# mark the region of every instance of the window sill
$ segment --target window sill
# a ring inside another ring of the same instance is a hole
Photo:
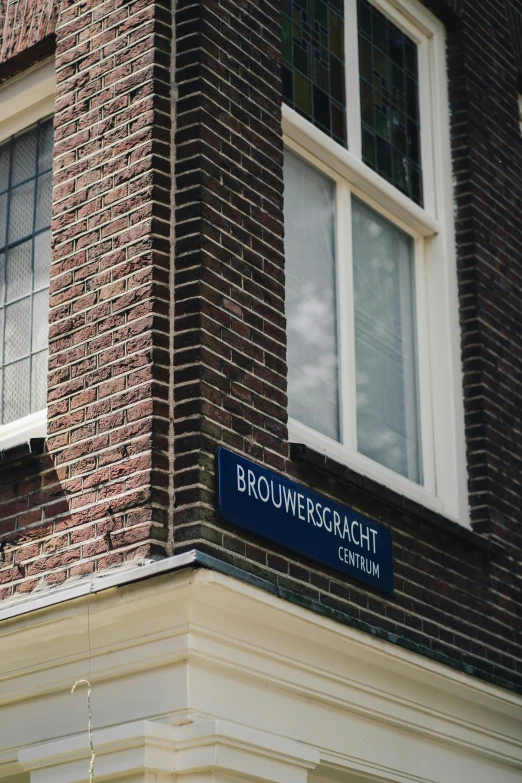
[[[322,470],[340,479],[345,483],[381,501],[386,505],[399,509],[420,519],[424,522],[466,542],[476,549],[483,551],[494,557],[501,557],[505,550],[501,545],[418,503],[386,487],[374,480],[358,473],[328,456],[301,443],[290,443],[290,457],[294,462],[304,464],[309,467]]]
[[[44,439],[47,435],[47,410],[45,409],[4,425],[0,426],[0,453],[6,451],[10,451],[14,448],[28,443],[32,440],[39,439]]]
[[[13,463],[30,455],[32,456],[44,454],[45,438],[31,438],[30,440],[8,448],[0,449],[0,466],[6,463]]]

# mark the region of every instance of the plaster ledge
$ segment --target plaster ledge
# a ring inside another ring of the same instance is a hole
[[[148,771],[172,775],[190,774],[196,772],[228,772],[245,779],[275,783],[306,783],[308,772],[320,764],[319,752],[299,742],[226,721],[210,719],[177,726],[147,721],[141,721],[93,731],[92,739],[95,751],[96,781]],[[18,755],[19,768],[31,774],[31,783],[79,783],[87,779],[91,753],[88,732],[68,738],[41,744],[21,750]]]

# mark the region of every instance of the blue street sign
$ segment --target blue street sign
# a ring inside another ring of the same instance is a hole
[[[393,592],[393,562],[392,539],[389,529],[359,513],[261,466],[224,448],[218,448],[218,500],[220,513],[229,522],[264,537],[289,549],[316,560],[388,593]]]

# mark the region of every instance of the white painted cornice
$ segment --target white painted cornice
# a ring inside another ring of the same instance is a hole
[[[308,772],[319,764],[319,753],[300,743],[221,720],[206,720],[179,726],[173,726],[147,721],[125,724],[93,732],[92,740],[95,751],[95,776],[97,783],[116,777],[120,779],[135,774],[150,771],[178,778],[183,775],[206,772],[219,773],[252,781],[269,781],[273,783],[306,783]],[[19,765],[22,770],[31,773],[31,783],[80,783],[88,779],[91,750],[88,734],[84,734],[34,746],[19,752]]]
[[[112,587],[10,618],[0,624],[0,722],[7,727],[5,752],[0,754],[0,774],[12,774],[18,753],[27,741],[27,731],[39,745],[85,731],[85,692],[69,693],[73,683],[87,675],[89,645],[94,729],[141,720],[167,722],[219,720],[302,743],[321,756],[321,771],[346,770],[388,781],[453,781],[440,759],[468,759],[460,775],[472,774],[475,783],[483,783],[474,766],[482,763],[495,783],[516,781],[522,769],[522,699],[517,695],[340,624],[219,573],[204,569],[186,569],[173,573],[161,573],[148,579]],[[419,759],[435,753],[441,772],[430,778]],[[60,720],[47,722],[38,718],[34,705],[44,705]],[[408,769],[401,769],[406,741]],[[26,734],[16,731],[17,722],[26,724]]]

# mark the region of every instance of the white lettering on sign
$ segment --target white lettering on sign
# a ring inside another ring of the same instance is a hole
[[[369,558],[366,558],[359,553],[354,552],[340,545],[338,552],[339,559],[343,562],[358,568],[360,571],[379,578],[379,565]]]
[[[351,520],[345,515],[342,521],[339,512],[319,502],[314,503],[311,499],[280,483],[270,480],[270,486],[265,476],[256,477],[255,473],[249,469],[245,470],[241,465],[237,463],[237,491],[248,495],[264,503],[271,503],[277,510],[284,504],[285,512],[319,528],[323,527],[329,533],[367,552],[376,553],[378,531],[356,520]],[[341,545],[338,551],[339,559],[368,574],[379,577],[379,565],[372,560]]]

